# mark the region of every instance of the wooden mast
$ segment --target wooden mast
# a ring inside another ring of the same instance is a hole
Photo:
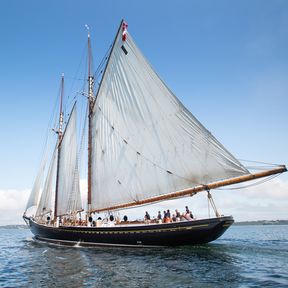
[[[91,177],[92,151],[92,122],[93,108],[95,99],[93,91],[94,85],[94,77],[91,73],[92,59],[92,54],[90,38],[90,33],[89,28],[86,24],[86,27],[88,31],[88,103],[89,107],[88,120],[88,181],[87,185],[88,187],[87,203],[88,201],[87,213],[90,214],[92,198],[91,197]]]
[[[88,190],[87,201],[88,206],[87,209],[87,215],[89,215],[93,212],[91,208],[92,200],[92,194],[91,189],[92,181],[92,123],[93,109],[103,81],[111,56],[114,47],[116,42],[117,37],[120,31],[124,21],[123,19],[120,24],[119,28],[114,40],[104,71],[96,96],[94,96],[94,77],[91,73],[92,59],[92,53],[89,27],[86,25],[88,32],[88,99],[89,103],[88,124],[88,173],[87,186]]]
[[[64,73],[62,73],[61,82],[60,102],[59,122],[59,127],[57,131],[56,132],[58,135],[58,144],[57,151],[58,149],[57,159],[57,163],[56,182],[55,196],[54,215],[54,221],[56,221],[58,214],[57,216],[58,202],[58,197],[59,169],[60,157],[61,147],[61,143],[63,135],[63,129],[62,131],[63,125],[63,118],[64,118],[62,106],[63,101],[64,89]]]
[[[221,187],[229,185],[236,184],[243,182],[260,178],[265,177],[276,174],[282,173],[287,171],[286,165],[282,165],[273,169],[255,173],[232,178],[214,182],[210,183],[206,185],[199,185],[195,187],[186,189],[159,196],[157,196],[142,200],[123,204],[118,205],[95,210],[90,212],[97,212],[97,213],[105,211],[113,210],[122,209],[134,206],[149,204],[156,202],[178,198],[186,196],[192,196],[200,192],[207,191]]]

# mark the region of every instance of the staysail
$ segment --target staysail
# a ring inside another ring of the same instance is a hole
[[[76,109],[76,105],[74,105],[64,133],[61,142],[61,147],[59,160],[58,183],[57,216],[68,214],[72,212],[78,211],[82,209],[80,192],[79,183],[79,178],[77,152],[77,138],[76,131],[77,133],[76,120],[77,116]]]
[[[36,216],[41,216],[54,212],[55,202],[55,194],[56,180],[58,156],[59,154],[58,173],[58,178],[57,211],[56,215],[59,216],[73,213],[82,210],[79,182],[78,160],[77,153],[76,120],[77,116],[76,109],[76,105],[74,105],[63,136],[59,145],[59,140],[58,140],[51,160],[46,179],[37,209]],[[30,195],[29,202],[31,197]]]
[[[125,42],[121,36],[121,30],[119,29],[97,95],[92,117],[92,162],[91,166],[92,180],[92,196],[91,210],[98,211],[108,209],[124,204],[131,206],[142,200],[209,183],[238,176],[249,174],[248,170],[230,153],[221,144],[182,104],[158,76],[137,47],[130,34],[126,33]]]

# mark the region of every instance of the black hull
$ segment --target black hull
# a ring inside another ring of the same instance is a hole
[[[173,246],[203,244],[213,241],[220,237],[234,222],[233,218],[230,216],[181,222],[176,222],[164,224],[129,225],[123,226],[119,225],[111,227],[81,227],[61,226],[57,228],[36,223],[32,218],[28,218],[24,216],[24,220],[28,222],[31,231],[34,235],[36,240],[57,244],[73,246],[131,246],[135,247],[156,246]]]

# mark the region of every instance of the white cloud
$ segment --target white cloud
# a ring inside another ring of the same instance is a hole
[[[0,225],[17,224],[24,224],[22,217],[30,192],[30,190],[29,189],[21,190],[17,190],[13,189],[3,190],[4,189],[0,190]]]
[[[222,210],[227,214],[232,214],[237,221],[256,220],[265,219],[269,220],[288,219],[288,181],[280,178],[276,178],[268,182],[245,189],[225,191],[218,191],[213,193]]]
[[[247,189],[218,191],[211,191],[217,207],[222,214],[229,215],[233,215],[236,221],[257,220],[265,219],[267,220],[288,219],[288,180],[284,180],[279,177],[268,182]],[[151,216],[156,216],[157,212],[169,209],[172,213],[176,209],[184,212],[184,208],[187,204],[189,207],[198,218],[207,217],[208,213],[208,208],[206,192],[195,195],[191,198],[187,198],[179,199],[158,203],[152,205],[121,211],[122,216],[126,214],[130,218],[139,218],[143,217],[146,210],[148,210]],[[11,189],[5,190],[0,190],[0,225],[15,224],[23,224],[22,216],[30,193],[30,189],[20,190]],[[80,184],[82,195],[82,200],[85,204],[87,197],[87,180],[81,180]],[[211,217],[213,214],[212,208],[210,209]]]

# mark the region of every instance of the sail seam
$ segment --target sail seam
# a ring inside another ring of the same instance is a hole
[[[161,170],[167,172],[167,173],[178,177],[179,178],[183,179],[191,183],[199,185],[202,185],[203,183],[196,182],[194,179],[192,182],[192,180],[174,173],[175,172],[173,172],[166,168],[161,167],[160,165],[154,162],[147,157],[142,153],[140,152],[131,145],[128,142],[125,138],[121,136],[117,129],[113,126],[106,115],[104,114],[103,109],[102,110],[98,104],[99,111],[102,113],[104,119],[106,120],[113,131],[114,132],[121,138],[123,142],[133,150],[136,154],[140,156],[148,162],[155,166]]]

